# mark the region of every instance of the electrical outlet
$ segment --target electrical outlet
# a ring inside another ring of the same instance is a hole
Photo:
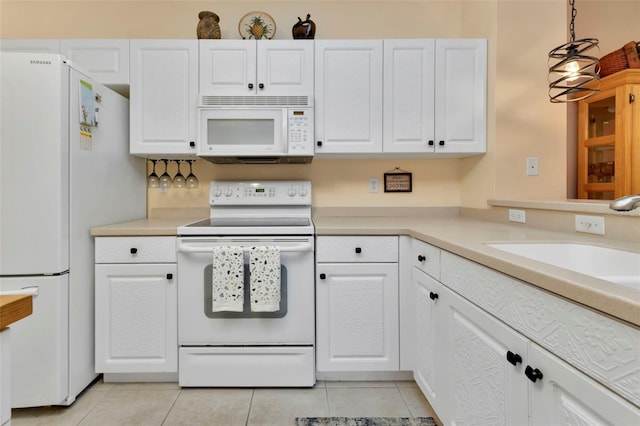
[[[378,193],[379,191],[379,179],[377,178],[370,178],[369,181],[369,192],[372,193]]]
[[[598,216],[575,215],[575,228],[576,232],[581,232],[601,235],[605,235],[605,222],[604,217]]]
[[[513,222],[524,223],[526,219],[525,214],[525,210],[511,209],[509,209],[509,221]]]
[[[526,174],[529,176],[537,176],[539,175],[538,164],[538,158],[536,157],[528,157],[526,163],[527,163],[527,167]]]

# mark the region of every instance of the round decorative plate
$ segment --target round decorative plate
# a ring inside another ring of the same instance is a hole
[[[243,39],[272,39],[276,32],[276,24],[272,17],[267,13],[260,11],[254,11],[248,13],[241,18],[239,22],[238,29],[240,34]]]

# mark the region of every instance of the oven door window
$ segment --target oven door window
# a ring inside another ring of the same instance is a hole
[[[204,314],[210,318],[282,318],[286,316],[287,312],[287,270],[286,266],[281,264],[280,299],[280,310],[272,312],[252,312],[250,304],[250,273],[248,264],[244,264],[244,304],[242,312],[212,312],[212,274],[213,266],[210,264],[204,268],[204,277],[203,281],[204,285],[203,292]]]

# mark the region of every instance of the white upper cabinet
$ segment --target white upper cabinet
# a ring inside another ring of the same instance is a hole
[[[64,39],[60,41],[60,53],[89,72],[92,77],[106,85],[129,85],[129,39]]]
[[[382,151],[382,77],[383,45],[382,40],[317,40],[315,44],[316,68],[315,72],[316,154],[321,155],[327,153],[373,153]]]
[[[487,69],[487,44],[485,39],[444,39],[436,41],[435,82],[435,151],[442,154],[479,153],[486,153],[486,91]]]
[[[152,157],[176,157],[183,158],[195,156],[196,118],[196,110],[198,91],[198,40],[130,40],[130,154]]]
[[[64,56],[80,68],[88,72],[90,76],[103,84],[113,88],[120,93],[128,94],[129,76],[129,39],[124,39],[2,39],[0,43],[1,51],[60,54]]]
[[[384,152],[399,153],[473,154],[486,152],[486,39],[431,39],[401,40],[384,40]]]
[[[316,154],[331,153],[353,154],[360,153],[408,153],[460,156],[486,153],[486,108],[487,48],[485,39],[393,39],[389,40],[316,40]]]
[[[384,40],[384,152],[434,152],[434,81],[435,39],[418,39],[416,40]]]
[[[0,50],[6,51],[40,53],[59,54],[60,52],[60,39],[2,39],[0,42]]]
[[[313,97],[313,75],[314,69],[313,60],[314,44],[313,40],[199,40],[200,68],[200,94],[219,96],[248,96],[253,95],[276,96],[306,96]]]

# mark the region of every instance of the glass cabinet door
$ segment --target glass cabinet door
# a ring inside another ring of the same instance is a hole
[[[599,101],[588,104],[588,115],[589,119],[588,140],[584,142],[587,150],[587,183],[606,183],[613,184],[615,181],[615,97],[610,97]],[[605,187],[598,185],[591,188],[587,186],[589,189],[587,198],[592,199],[614,199],[614,193],[613,187],[609,190]]]
[[[578,102],[578,156],[577,197],[583,199],[596,199],[609,200],[640,192],[640,69],[628,69],[600,79],[600,93]]]

